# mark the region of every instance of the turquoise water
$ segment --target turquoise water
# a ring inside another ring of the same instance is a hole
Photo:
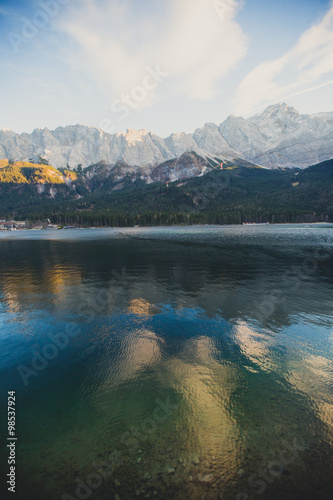
[[[6,391],[16,390],[17,479],[15,499],[43,500],[83,498],[116,500],[149,498],[174,499],[332,499],[333,480],[333,227],[326,225],[196,227],[0,232],[0,315],[1,435],[6,437]],[[8,470],[6,446],[3,438],[1,454],[2,487]],[[5,491],[1,498],[15,498]]]

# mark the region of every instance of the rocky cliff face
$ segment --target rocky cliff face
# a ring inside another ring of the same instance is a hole
[[[185,152],[193,152],[204,160],[215,155],[222,159],[231,159],[238,158],[271,168],[283,166],[304,168],[309,165],[333,158],[333,113],[320,113],[312,115],[303,115],[285,104],[279,104],[268,107],[264,112],[249,119],[231,116],[219,125],[208,123],[201,128],[196,129],[193,134],[179,133],[173,134],[165,139],[144,130],[135,131],[130,129],[125,132],[111,135],[101,130],[80,125],[60,127],[53,131],[46,129],[36,129],[30,134],[24,133],[20,135],[6,129],[0,131],[0,157],[18,160],[37,159],[40,154],[52,165],[58,168],[68,166],[74,170],[80,165],[84,168],[102,161],[112,167],[121,162],[126,163],[127,173],[139,173],[143,169],[149,171],[148,180],[154,167],[168,160],[181,157]]]
[[[155,182],[167,182],[180,181],[194,177],[202,176],[213,168],[218,168],[219,163],[219,159],[204,158],[193,152],[182,153],[180,157],[171,159],[154,166],[138,167],[135,169],[123,161],[119,161],[114,165],[109,165],[105,162],[99,162],[89,167],[85,172],[85,177],[93,190],[98,189],[109,191],[120,189],[124,187],[123,180],[134,182],[139,180],[149,184]]]
[[[259,129],[267,143],[266,148],[256,154],[251,155],[249,159],[269,167],[273,167],[282,165],[289,167],[299,167],[303,168],[312,164],[316,164],[333,158],[333,113],[321,113],[310,115],[301,115],[295,109],[283,104],[268,107],[262,114],[255,116],[248,121]]]

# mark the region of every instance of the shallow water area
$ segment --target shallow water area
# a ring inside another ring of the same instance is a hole
[[[1,232],[0,239],[0,365],[2,385],[1,406],[6,415],[7,391],[16,391],[17,479],[16,498],[37,500],[66,498],[123,499],[290,499],[329,500],[333,485],[333,228],[330,224],[260,226],[191,226],[187,227]],[[1,447],[1,471],[8,473],[6,446]],[[6,420],[1,419],[1,434],[6,435]]]

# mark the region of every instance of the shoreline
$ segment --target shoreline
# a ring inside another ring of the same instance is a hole
[[[207,227],[241,227],[245,226],[248,227],[287,226],[301,226],[314,227],[318,226],[323,227],[333,227],[333,222],[308,222],[296,223],[288,222],[286,223],[252,223],[230,224],[184,224],[137,226],[91,226],[87,227],[77,226],[66,227],[50,228],[45,227],[25,228],[0,229],[0,234],[11,232],[34,231],[34,232],[41,231],[46,232],[80,230],[95,230],[118,229],[130,229],[128,230],[136,229],[173,228]]]

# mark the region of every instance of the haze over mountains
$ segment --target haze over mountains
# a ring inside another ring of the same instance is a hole
[[[153,167],[165,161],[180,157],[183,153],[192,151],[204,159],[214,156],[223,159],[242,159],[268,168],[287,167],[303,168],[333,158],[333,112],[308,115],[300,114],[286,103],[269,106],[264,112],[247,119],[240,117],[230,116],[219,125],[207,123],[201,128],[196,129],[193,134],[175,133],[165,139],[145,130],[128,130],[124,133],[110,134],[100,129],[79,125],[59,127],[53,131],[46,129],[35,129],[31,134],[25,133],[19,134],[7,129],[0,130],[0,157],[15,160],[37,160],[40,155],[56,168],[68,167],[75,170],[80,165],[84,168],[100,162],[113,167],[118,161],[126,164],[125,168],[133,171],[140,170],[144,167]]]

